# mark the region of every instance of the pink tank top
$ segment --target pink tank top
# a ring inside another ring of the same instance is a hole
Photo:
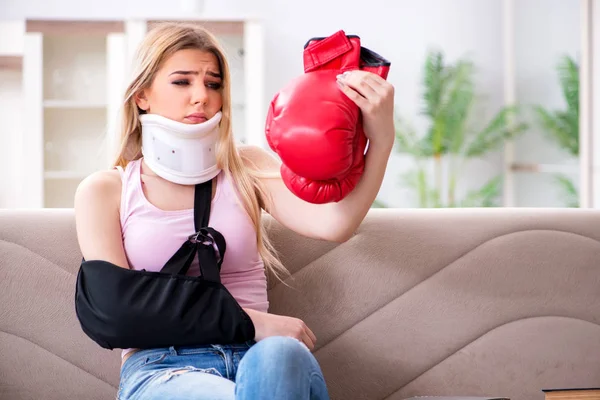
[[[131,267],[137,270],[160,271],[165,264],[195,230],[193,209],[170,211],[162,210],[150,203],[143,193],[141,181],[141,158],[129,163],[124,170],[119,168],[122,180],[122,191],[120,209],[120,218],[123,242],[126,255]],[[264,312],[268,311],[267,285],[263,262],[258,252],[256,240],[256,231],[249,216],[239,200],[238,193],[232,182],[222,171],[217,178],[216,192],[212,202],[209,226],[220,232],[225,238],[227,247],[221,270],[221,281],[242,307],[249,308]],[[186,275],[201,275],[197,258]],[[123,356],[132,349],[123,350]]]

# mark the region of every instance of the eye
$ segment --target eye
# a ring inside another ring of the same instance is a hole
[[[217,90],[221,88],[222,86],[223,85],[219,82],[209,82],[205,85],[211,89]]]
[[[185,86],[189,85],[189,80],[185,79],[181,79],[183,80],[177,80],[172,82],[172,84],[180,86]]]

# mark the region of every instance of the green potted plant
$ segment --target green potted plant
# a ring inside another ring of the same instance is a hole
[[[506,141],[525,131],[528,127],[526,123],[519,121],[519,108],[515,106],[505,107],[498,111],[496,115],[486,122],[479,118],[480,112],[474,108],[476,101],[474,80],[475,70],[474,65],[469,59],[460,59],[452,64],[447,64],[441,51],[429,51],[424,64],[422,101],[424,106],[421,113],[426,116],[429,122],[427,131],[422,135],[417,135],[413,127],[402,118],[397,116],[396,125],[396,149],[399,153],[411,155],[415,162],[415,168],[402,175],[402,182],[416,192],[419,207],[484,207],[497,206],[500,195],[502,180],[502,176],[495,176],[478,189],[472,190],[461,198],[457,198],[457,186],[466,162],[475,158],[480,158],[489,152],[497,149]],[[373,207],[385,206],[384,202],[378,201]]]
[[[546,133],[547,137],[569,154],[576,158],[579,154],[579,69],[577,64],[574,59],[569,56],[563,56],[560,60],[556,67],[564,99],[566,103],[566,109],[562,110],[548,110],[540,106],[535,106],[534,109],[538,122]],[[554,174],[555,181],[560,187],[565,202],[568,207],[579,207],[578,191],[574,183],[566,176],[562,174]]]

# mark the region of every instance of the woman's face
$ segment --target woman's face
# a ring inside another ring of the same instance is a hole
[[[150,114],[156,114],[175,121],[190,124],[202,123],[211,118],[222,108],[222,78],[217,57],[211,52],[194,49],[179,50],[166,60],[158,71],[150,87],[137,94],[135,98],[138,107]]]

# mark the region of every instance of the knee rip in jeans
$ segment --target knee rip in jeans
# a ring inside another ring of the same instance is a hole
[[[160,379],[160,383],[165,383],[174,377],[179,375],[191,372],[198,372],[212,374],[217,376],[222,377],[221,373],[217,369],[213,368],[206,368],[206,369],[191,367],[193,366],[188,366],[181,368],[175,368],[164,371],[163,375]]]

